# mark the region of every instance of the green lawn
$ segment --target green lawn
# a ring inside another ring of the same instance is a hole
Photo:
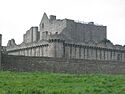
[[[64,74],[50,73],[35,72],[31,73],[25,72],[0,72],[0,94],[125,94],[125,75],[103,75],[98,74],[94,75],[95,74],[83,75]]]

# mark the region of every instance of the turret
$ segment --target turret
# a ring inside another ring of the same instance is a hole
[[[26,43],[30,43],[35,42],[39,40],[39,36],[38,27],[32,27],[28,30],[27,30],[26,34],[23,35],[23,42]]]
[[[61,39],[61,36],[57,34],[56,34],[52,36],[50,36],[50,37],[48,41],[49,41],[49,46],[48,51],[49,49],[48,53],[49,51],[48,56],[51,57],[64,57],[65,49],[64,45],[65,41],[62,37]]]

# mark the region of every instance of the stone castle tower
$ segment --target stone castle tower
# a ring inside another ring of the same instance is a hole
[[[93,41],[97,42],[107,38],[106,35],[106,26],[103,26],[95,25],[94,22],[90,22],[86,24],[84,23],[78,23],[73,20],[67,19],[59,20],[61,19],[56,19],[56,16],[52,15],[51,14],[49,19],[47,15],[45,14],[47,13],[44,13],[41,21],[39,26],[40,30],[41,31],[38,31],[38,27],[30,27],[32,28],[25,33],[27,34],[24,34],[24,43],[29,43],[42,40],[46,40],[51,36],[57,34],[60,36],[61,36],[66,40],[64,41],[73,42],[84,42]]]
[[[39,27],[32,27],[28,30],[26,32],[23,36],[23,42],[19,45],[16,44],[14,39],[9,40],[7,46],[7,50],[8,54],[13,55],[35,56],[55,57],[71,58],[84,59],[103,60],[111,60],[118,61],[116,60],[124,61],[125,52],[125,48],[123,46],[119,45],[114,45],[108,40],[107,39],[107,33],[106,26],[98,25],[94,24],[94,22],[85,23],[79,22],[73,21],[75,20],[65,19],[57,19],[56,16],[52,15],[50,15],[50,17],[48,17],[45,12],[39,25]]]

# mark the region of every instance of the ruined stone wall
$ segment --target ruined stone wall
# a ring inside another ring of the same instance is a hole
[[[10,51],[8,51],[8,55],[16,55],[29,56],[48,56],[48,45],[40,45],[38,46],[30,47],[26,48],[18,49]]]
[[[62,40],[57,39],[53,39],[51,40],[47,43],[44,45],[45,44],[37,45],[27,46],[25,47],[16,49],[8,50],[8,54],[11,55],[16,55],[33,56],[39,56],[56,57],[64,57],[69,59],[73,58],[76,59],[80,59],[97,60],[103,60],[108,61],[106,60],[115,61],[119,61],[124,62],[125,60],[125,51],[124,47],[120,48],[117,48],[117,46],[110,47],[109,45],[105,47],[106,46],[97,46],[85,44],[79,44],[67,43]]]
[[[68,40],[75,42],[93,41],[100,41],[107,38],[106,33],[107,33],[106,26],[98,25],[94,24],[94,22],[85,23],[81,22],[77,22],[73,20],[68,19],[64,19],[60,20],[61,19],[56,19],[56,16],[52,15],[51,14],[50,19],[46,14],[45,12],[44,14],[41,21],[39,26],[40,30],[40,40],[46,40],[48,35],[51,35],[57,33],[63,35],[63,36],[65,39],[65,41],[70,41]]]
[[[2,35],[0,33],[0,70],[1,68],[2,56]]]
[[[0,46],[2,46],[2,34],[0,34]]]
[[[65,54],[64,49],[65,51],[64,42],[64,41],[57,39],[59,40],[53,39],[51,40],[49,40],[48,53],[48,57],[60,57],[61,58],[66,56],[64,56]]]
[[[39,37],[38,33],[39,35],[38,31],[38,27],[32,27],[33,36],[32,39],[33,37],[33,42],[35,42],[39,40],[39,38],[38,35]]]
[[[54,20],[50,21],[49,19],[44,20],[46,19],[42,20],[41,24],[42,23],[40,26],[40,40],[42,40],[43,38],[43,40],[47,39],[47,35],[50,35],[62,32],[65,27],[66,27],[66,23],[64,19],[63,21],[61,20]]]
[[[1,68],[2,57],[2,52],[1,54],[2,50],[1,52],[1,45],[0,47],[0,70]]]
[[[29,45],[25,46],[24,45],[21,47],[17,47],[17,49],[15,48],[14,50],[14,46],[11,50],[11,48],[8,48],[7,53],[8,51],[8,55],[16,55],[31,56],[39,56],[54,57],[64,57],[64,51],[65,47],[64,46],[64,42],[59,40],[53,40],[49,41],[49,42],[45,44],[41,44],[43,43],[36,45],[38,44],[27,46]]]
[[[2,68],[3,70],[20,71],[36,71],[55,72],[72,73],[99,73],[116,74],[125,74],[125,62],[106,61],[100,60],[102,61],[97,60],[93,60],[79,59],[73,59],[57,58],[41,57],[30,57],[18,56],[14,56],[4,55],[2,59]]]
[[[69,40],[74,42],[78,42],[93,41],[100,41],[107,38],[106,33],[107,29],[106,31],[106,26],[96,25],[93,23],[94,24],[84,23],[80,23],[76,22],[73,20],[66,19],[62,20],[56,20],[58,19],[51,20],[47,17],[43,17],[43,18],[40,25],[40,40],[42,40],[43,38],[43,40],[47,39],[47,35],[51,35],[57,33],[63,35],[63,36],[65,39],[65,41],[69,41]]]
[[[1,47],[0,45],[0,70],[1,68],[2,58]]]
[[[30,43],[35,42],[39,40],[39,36],[38,27],[32,27],[26,32],[27,33],[23,35],[23,42],[26,43]]]
[[[105,48],[90,46],[81,45],[69,44],[65,44],[65,57],[70,58],[82,59],[95,60],[103,60],[108,61],[106,60],[115,61],[119,61],[124,62],[125,60],[125,52],[124,50],[116,49]]]
[[[74,20],[68,20],[67,18],[67,20],[66,24],[67,22],[67,27],[60,33],[62,33],[74,42],[83,42],[88,41],[86,42],[91,41],[93,41],[98,42],[102,40],[107,38],[106,33],[107,29],[106,31],[106,26],[101,26],[93,24],[78,23],[73,21]]]

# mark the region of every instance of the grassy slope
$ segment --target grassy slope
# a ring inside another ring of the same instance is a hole
[[[64,74],[46,73],[35,72],[31,73],[21,72],[23,73],[11,72],[0,72],[0,94],[125,94],[125,75],[97,75],[78,75]]]

